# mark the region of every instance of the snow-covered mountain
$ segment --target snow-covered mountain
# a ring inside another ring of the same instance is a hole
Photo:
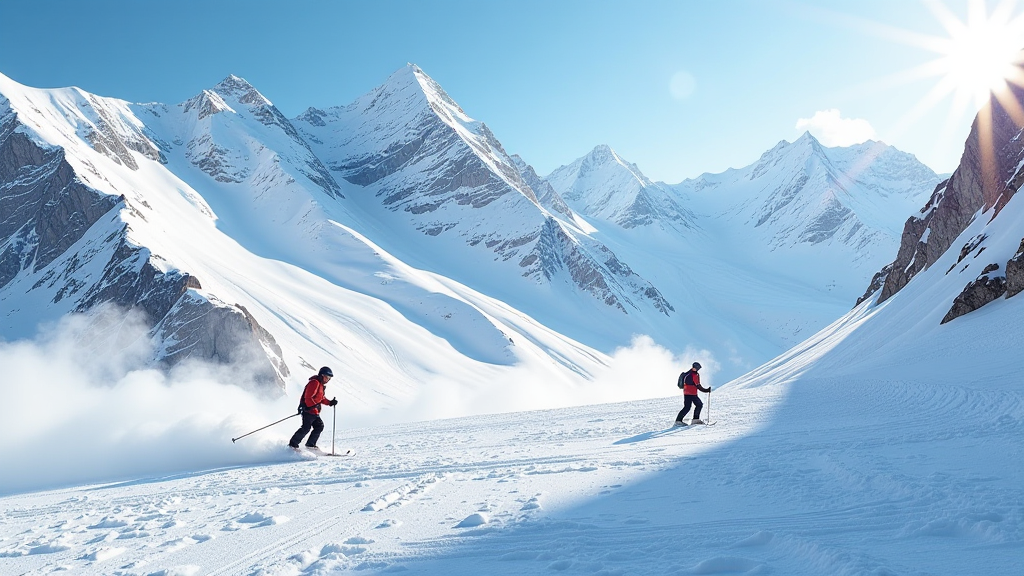
[[[88,311],[108,302],[144,315],[148,348],[134,366],[201,360],[232,367],[231,380],[278,393],[301,372],[330,363],[355,384],[345,392],[368,407],[392,404],[438,378],[467,382],[490,381],[502,366],[538,364],[553,386],[591,374],[608,360],[604,355],[568,339],[513,308],[453,280],[412,267],[388,253],[357,230],[366,218],[344,195],[339,184],[273,104],[241,79],[233,77],[179,105],[138,105],[92,96],[78,89],[38,90],[1,79],[4,228],[2,300],[5,320],[4,338],[22,338],[74,311]],[[139,334],[123,335],[134,343]],[[612,308],[601,299],[594,305]]]
[[[370,237],[393,253],[444,275],[456,278],[527,311],[538,312],[537,300],[549,300],[548,305],[558,307],[544,292],[554,291],[562,300],[587,295],[623,313],[671,313],[672,305],[658,294],[658,290],[578,226],[571,214],[548,211],[486,125],[470,118],[438,84],[413,64],[394,73],[386,82],[349,105],[325,110],[309,109],[295,120],[296,126],[335,175],[349,184],[347,195],[372,222]]]
[[[826,148],[806,133],[794,143],[781,142],[752,165],[671,185],[650,181],[639,169],[606,146],[598,146],[588,155],[555,170],[545,178],[575,212],[584,216],[597,230],[593,234],[634,265],[636,270],[655,284],[670,301],[680,303],[675,323],[688,327],[689,335],[742,371],[740,358],[772,356],[799,342],[848,311],[876,271],[896,249],[903,220],[920,206],[941,178],[911,156],[879,142],[870,142],[845,148]],[[656,328],[651,331],[670,342],[679,335]]]
[[[590,153],[568,165],[558,168],[544,178],[572,208],[586,217],[605,220],[627,229],[656,224],[684,229],[692,226],[693,216],[663,184],[650,181],[636,165],[623,159],[607,145],[601,145],[594,148]]]
[[[724,377],[734,377],[783,351],[844,312],[882,261],[884,218],[926,178],[897,152],[868,145],[841,153],[806,138],[771,151],[755,166],[673,186],[653,182],[605,145],[543,179],[519,156],[509,155],[484,123],[474,120],[423,70],[409,64],[352,104],[287,118],[253,86],[235,75],[179,104],[132,104],[71,89],[37,90],[2,79],[5,215],[0,258],[0,297],[8,323],[3,338],[28,337],[43,323],[108,303],[141,312],[148,327],[146,361],[170,367],[192,359],[245,368],[231,374],[271,393],[294,384],[305,370],[330,363],[353,378],[353,396],[368,406],[399,403],[428,381],[491,382],[495,370],[538,363],[549,381],[564,384],[600,371],[613,350],[644,334],[673,351],[700,351]]]
[[[357,456],[310,461],[282,446],[293,428],[273,427],[236,444],[226,440],[294,409],[293,398],[263,399],[223,383],[134,372],[93,382],[64,347],[91,350],[97,340],[136,337],[123,313],[97,313],[86,328],[65,313],[113,302],[147,311],[142,334],[161,343],[166,359],[179,343],[200,358],[246,347],[223,338],[239,317],[254,349],[278,343],[285,366],[328,357],[367,404],[393,399],[414,377],[497,381],[510,399],[549,392],[610,359],[467,285],[404,262],[370,239],[388,213],[363,187],[325,180],[337,169],[297,139],[261,97],[232,78],[204,94],[205,117],[192,106],[135,106],[73,90],[34,90],[0,79],[0,297],[6,337],[52,319],[54,338],[0,343],[0,407],[0,487],[0,569],[20,574],[444,574],[605,573],[654,574],[1019,574],[1024,528],[1022,341],[1024,270],[1024,128],[1013,120],[1024,93],[1015,89],[1010,113],[995,98],[973,130],[960,166],[907,222],[886,288],[782,355],[716,390],[703,415],[717,425],[671,427],[679,401],[663,399],[351,429],[345,420],[329,437]],[[756,336],[756,322],[736,320],[757,305],[779,312],[787,296],[808,295],[794,310],[816,303],[810,272],[831,253],[841,268],[881,244],[890,214],[859,207],[895,190],[916,196],[916,166],[894,152],[874,170],[862,158],[890,155],[876,146],[818,150],[807,141],[774,149],[753,169],[721,174],[722,184],[692,190],[697,227],[681,229],[649,223],[630,227],[560,209],[551,191],[534,192],[540,205],[568,228],[609,241],[623,257],[676,281],[680,318],[708,331],[718,324]],[[769,264],[746,270],[724,234],[716,244],[712,231],[761,233],[746,249]],[[415,419],[461,397],[437,385],[400,419]],[[613,380],[637,385],[638,372],[657,359],[650,349]],[[671,357],[645,376],[671,387],[679,361]],[[524,162],[510,159],[532,190],[544,188]],[[781,170],[790,147],[807,182]],[[528,365],[531,378],[511,379],[501,362]],[[797,209],[813,197],[826,199],[821,211]],[[203,327],[190,348],[182,338],[195,323]],[[726,184],[752,193],[733,199]],[[40,437],[62,452],[39,450]]]
[[[137,310],[148,318],[158,350],[150,360],[173,364],[190,355],[228,363],[244,363],[253,380],[271,386],[283,386],[286,374],[276,342],[244,307],[202,292],[199,278],[153,251],[167,242],[152,242],[152,232],[167,224],[160,200],[146,188],[166,182],[165,157],[126,101],[97,97],[77,89],[33,90],[0,76],[0,153],[3,157],[2,180],[4,211],[3,237],[0,246],[4,272],[0,282],[5,311],[5,339],[31,335],[41,323],[55,321],[68,313],[89,310],[101,304],[113,304]],[[198,195],[175,189],[176,200],[183,199],[207,224],[212,214]],[[99,335],[106,331],[103,325],[96,327]],[[198,234],[204,223],[196,222]]]
[[[754,244],[773,250],[798,246],[818,246],[819,250],[846,251],[856,261],[876,257],[879,249],[885,252],[896,243],[905,216],[912,213],[941,178],[911,155],[879,142],[870,141],[845,148],[826,148],[807,132],[793,143],[784,141],[765,153],[752,165],[718,174],[706,174],[678,185],[676,189],[701,211],[742,229],[745,236],[759,239]]]

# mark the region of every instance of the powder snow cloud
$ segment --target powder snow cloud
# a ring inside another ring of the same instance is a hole
[[[0,463],[0,495],[61,486],[160,476],[221,467],[289,461],[297,457],[284,445],[300,423],[296,417],[234,443],[230,439],[296,413],[296,394],[270,398],[246,389],[245,367],[183,362],[167,372],[149,367],[153,351],[146,324],[140,315],[105,305],[91,313],[70,315],[51,325],[42,326],[35,338],[0,343]],[[328,427],[321,445],[329,447],[336,419],[338,438],[343,439],[348,428],[477,414],[555,408],[592,403],[625,401],[679,394],[674,382],[680,370],[696,359],[704,365],[710,383],[721,366],[708,351],[690,347],[677,356],[645,336],[636,336],[630,346],[615,349],[601,369],[588,376],[552,378],[544,359],[523,362],[515,366],[492,366],[483,378],[454,378],[440,373],[423,381],[408,401],[387,409],[351,403],[345,396],[344,374],[327,392],[341,401],[336,411],[323,414]]]

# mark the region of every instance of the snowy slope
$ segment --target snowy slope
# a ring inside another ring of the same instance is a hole
[[[462,282],[538,317],[577,338],[588,332],[606,332],[600,325],[615,322],[637,323],[623,315],[669,314],[672,308],[658,290],[587,233],[570,215],[549,212],[520,174],[514,162],[484,123],[471,119],[437,83],[416,66],[409,65],[390,76],[386,82],[349,105],[326,110],[308,109],[294,123],[334,174],[348,184],[346,194],[365,216],[365,232],[374,242],[406,261]]]
[[[140,356],[161,359],[199,351],[193,358],[231,366],[232,380],[241,384],[269,371],[278,385],[300,386],[307,369],[329,363],[357,384],[344,392],[361,405],[377,408],[411,400],[424,386],[438,382],[464,385],[495,381],[495,373],[510,365],[534,367],[552,387],[565,386],[605,365],[607,357],[552,331],[521,312],[454,281],[412,268],[389,254],[351,226],[360,222],[347,211],[341,190],[276,108],[245,82],[233,77],[178,106],[136,105],[88,95],[77,89],[38,90],[3,81],[10,143],[22,142],[21,133],[68,164],[66,177],[82,184],[83,203],[111,199],[69,247],[58,243],[55,256],[43,262],[36,255],[36,233],[25,227],[4,246],[7,254],[31,254],[4,286],[2,297],[11,337],[31,336],[40,321],[52,322],[105,296],[126,307],[140,306],[148,316],[150,350]],[[133,295],[148,295],[168,277],[179,280],[155,308]],[[16,186],[38,166],[19,164],[9,186]],[[230,340],[240,330],[253,336],[248,349]],[[55,226],[53,219],[35,218],[36,230]],[[146,367],[146,358],[140,358],[128,368]]]
[[[224,463],[255,460],[266,463],[0,497],[0,561],[13,574],[41,574],[65,569],[77,574],[328,574],[373,573],[453,574],[596,573],[661,574],[1017,574],[1024,537],[1022,449],[1024,394],[1004,353],[1020,349],[1019,329],[1010,340],[1003,331],[1024,322],[1022,301],[1007,300],[997,314],[969,316],[962,323],[908,331],[895,348],[880,345],[877,332],[891,333],[903,312],[920,311],[921,306],[899,306],[900,295],[879,309],[863,305],[786,360],[714,392],[710,411],[715,427],[668,428],[680,401],[668,399],[338,431],[336,445],[357,449],[355,457],[306,461],[281,452],[280,443],[291,429],[272,431],[248,445],[225,442],[209,450]],[[970,384],[961,386],[937,384],[952,376]]]
[[[254,87],[234,75],[178,105],[132,104],[72,90],[38,90],[3,81],[13,134],[30,133],[43,149],[67,156],[67,172],[85,187],[74,199],[99,206],[76,234],[55,237],[47,259],[29,258],[41,230],[55,230],[61,214],[81,209],[73,204],[7,231],[1,253],[4,311],[12,323],[4,338],[30,337],[39,325],[105,301],[144,310],[151,326],[149,358],[169,365],[196,360],[247,367],[236,372],[265,391],[300,385],[305,370],[328,362],[343,368],[360,386],[358,401],[381,407],[410,400],[425,380],[490,381],[492,368],[553,361],[560,381],[598,372],[614,350],[645,334],[674,351],[700,355],[725,378],[734,377],[774,356],[849,309],[848,283],[862,293],[865,280],[845,263],[856,257],[806,259],[800,244],[776,259],[696,227],[691,205],[604,146],[563,172],[573,203],[519,158],[508,155],[484,124],[471,118],[423,71],[410,64],[352,104],[287,119]],[[7,200],[32,196],[46,206],[44,182],[60,182],[59,169],[54,176]],[[42,159],[6,180],[15,187],[47,165]],[[800,163],[788,162],[771,173],[780,178]],[[879,198],[891,182],[878,176]]]
[[[714,356],[727,380],[757,366],[757,358],[772,358],[848,312],[880,266],[889,260],[899,244],[902,222],[922,205],[940,179],[912,156],[875,141],[847,148],[825,148],[807,133],[794,143],[782,142],[750,166],[671,185],[651,182],[631,163],[606,146],[599,146],[586,156],[544,177],[569,206],[597,229],[593,234],[654,283],[670,301],[678,303],[676,316],[668,322],[653,321],[649,333],[670,346],[682,341],[697,342]]]
[[[225,373],[202,375],[135,370],[124,376],[116,361],[91,352],[91,326],[72,316],[37,340],[0,343],[0,364],[15,383],[45,380],[48,419],[31,410],[6,410],[0,422],[0,460],[18,464],[0,468],[0,572],[15,574],[348,574],[352,573],[509,574],[561,572],[583,574],[1019,574],[1024,543],[1024,395],[1020,375],[1024,297],[1009,291],[968,314],[942,322],[967,281],[992,275],[991,262],[1010,263],[1021,258],[1024,200],[1016,191],[1019,161],[999,200],[976,214],[933,262],[882,303],[868,300],[778,358],[713,391],[703,414],[716,425],[670,428],[679,398],[407,423],[452,409],[480,389],[436,387],[414,408],[391,415],[399,424],[363,427],[381,416],[346,410],[319,445],[356,448],[355,457],[307,460],[282,447],[295,419],[234,443],[227,440],[295,410],[291,399],[262,400],[225,383]],[[548,331],[517,311],[449,279],[407,267],[342,222],[335,225],[353,238],[347,260],[354,278],[378,270],[375,258],[387,259],[399,284],[440,286],[533,339],[514,351],[536,353],[526,371],[467,362],[424,332],[403,343],[404,331],[416,326],[371,297],[348,290],[282,260],[266,260],[226,240],[217,219],[242,218],[220,199],[201,211],[181,179],[171,195],[153,194],[155,222],[165,226],[189,224],[197,242],[228,255],[206,270],[215,283],[252,273],[251,291],[270,293],[281,324],[318,319],[309,329],[348,330],[350,355],[372,357],[369,333],[401,343],[402,361],[420,363],[421,374],[456,372],[494,380],[507,409],[531,394],[554,394],[546,379],[580,367],[625,361],[627,370],[611,375],[610,390],[626,382],[649,396],[672,393],[679,360],[649,344],[634,346],[635,355],[604,358]],[[39,386],[0,386],[0,407],[24,407],[39,401]],[[138,169],[191,164],[184,151],[169,149]],[[768,306],[777,300],[748,291],[739,280],[733,290]],[[114,160],[89,145],[76,161]],[[38,448],[40,436],[61,449],[60,458]],[[389,379],[386,363],[378,363],[378,376]],[[327,194],[321,206],[347,199]],[[360,380],[336,383],[342,392]],[[130,182],[129,171],[109,171]],[[358,360],[345,366],[359,376]],[[36,98],[37,109],[55,111]]]
[[[680,401],[668,399],[354,429],[342,428],[329,437],[339,447],[356,448],[355,457],[306,461],[280,448],[290,423],[232,445],[225,438],[253,427],[247,421],[210,417],[192,421],[205,430],[171,430],[181,451],[167,450],[147,462],[150,475],[127,475],[123,481],[0,497],[0,565],[13,574],[43,574],[60,570],[80,574],[330,574],[406,572],[428,574],[618,573],[639,574],[1018,574],[1024,542],[1024,516],[1018,504],[1024,497],[1024,391],[1018,378],[1024,299],[1011,296],[944,325],[939,322],[962,282],[945,271],[960,255],[952,250],[882,305],[866,302],[785,355],[714,392],[705,409],[713,427],[669,428]],[[992,249],[1008,255],[1024,226],[1024,202],[1018,194],[992,219],[978,219],[960,239],[986,231]],[[43,458],[25,473],[71,478],[81,466],[116,463],[119,457],[76,453],[81,462]],[[158,386],[150,390],[158,402],[171,391]],[[195,446],[206,463],[197,467]]]

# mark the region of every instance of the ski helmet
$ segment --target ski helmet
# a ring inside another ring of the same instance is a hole
[[[702,368],[701,364],[697,362],[694,362],[692,365],[693,368],[698,370]]]
[[[321,368],[320,369],[318,374],[324,376],[333,377],[334,376],[332,371],[329,367],[325,366]]]

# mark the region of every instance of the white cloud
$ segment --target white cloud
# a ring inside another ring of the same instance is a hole
[[[829,109],[816,112],[811,118],[799,118],[796,123],[796,129],[801,132],[808,131],[825,146],[847,146],[864,142],[875,137],[875,130],[867,120],[861,119],[842,118],[839,109]]]

